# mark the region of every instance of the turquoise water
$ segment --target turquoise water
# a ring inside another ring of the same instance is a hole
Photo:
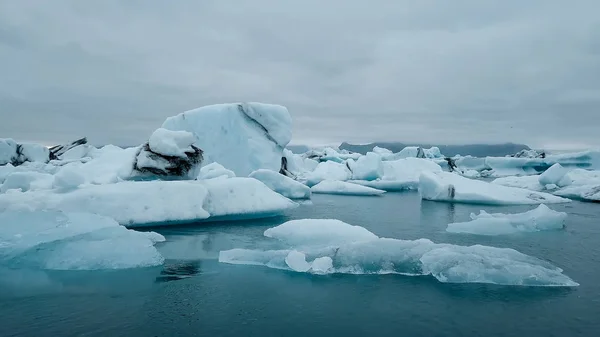
[[[597,336],[600,330],[600,205],[576,202],[551,208],[569,213],[566,230],[492,237],[450,234],[445,232],[446,223],[467,220],[470,212],[523,212],[533,207],[495,207],[451,204],[421,201],[417,193],[391,193],[381,198],[314,195],[313,205],[304,205],[279,218],[231,223],[227,222],[155,229],[169,240],[159,248],[167,260],[164,267],[113,272],[80,272],[0,271],[0,336],[500,336]],[[270,242],[262,236],[264,230],[288,220],[302,218],[335,218],[364,227],[380,236],[403,239],[427,238],[439,243],[466,245],[479,244],[516,249],[526,254],[550,261],[581,285],[575,288],[534,288],[471,284],[443,284],[431,277],[411,277],[396,275],[339,275],[317,276],[253,266],[220,264],[217,260],[219,251],[234,248],[268,248]]]

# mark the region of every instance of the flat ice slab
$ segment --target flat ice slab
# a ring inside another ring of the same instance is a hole
[[[325,180],[314,186],[311,189],[312,193],[323,194],[350,195],[363,196],[378,196],[383,194],[386,192],[384,190],[380,190],[373,188],[356,184],[341,181]]]
[[[501,205],[536,204],[549,203],[561,203],[570,202],[570,200],[559,197],[546,193],[538,192],[517,188],[493,184],[482,181],[469,179],[453,173],[443,172],[439,173],[425,172],[421,174],[419,185],[419,190],[423,199],[428,200],[478,204]]]
[[[308,219],[291,221],[265,231],[265,236],[275,239],[287,249],[273,250],[233,249],[220,252],[219,261],[223,263],[265,266],[278,269],[317,274],[399,274],[409,276],[431,275],[441,282],[448,283],[487,283],[505,285],[571,287],[579,285],[563,273],[561,269],[549,263],[508,248],[496,248],[479,245],[463,246],[448,244],[437,244],[427,239],[407,240],[380,238],[362,227],[350,225],[337,220],[325,220]]]
[[[162,265],[164,259],[153,245],[166,239],[161,235],[153,232],[139,232],[127,229],[110,218],[88,213],[66,213],[53,211],[23,212],[8,212],[0,213],[0,263],[11,268],[26,268],[60,270],[80,270],[121,269]]]
[[[532,210],[524,213],[512,214],[495,213],[491,214],[482,210],[479,215],[471,214],[472,221],[460,223],[452,223],[448,225],[447,231],[453,233],[461,233],[481,235],[497,235],[512,234],[526,232],[535,232],[547,230],[559,230],[565,228],[565,222],[567,217],[567,213],[554,211],[543,204]]]
[[[279,173],[271,170],[261,169],[251,173],[249,177],[259,180],[274,191],[290,199],[310,199],[311,195],[311,189],[307,186],[301,183]]]
[[[113,218],[119,223],[131,227],[136,227],[163,224],[195,222],[213,217],[222,217],[226,216],[238,218],[268,216],[277,215],[286,210],[297,206],[297,204],[271,190],[259,181],[249,178],[232,178],[230,179],[214,179],[203,181],[157,181],[123,182],[105,185],[89,185],[65,192],[46,190],[0,194],[0,211],[49,210],[68,212],[84,212],[93,213]]]

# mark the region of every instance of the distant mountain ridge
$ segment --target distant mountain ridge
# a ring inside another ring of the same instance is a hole
[[[512,155],[522,150],[530,150],[530,147],[524,144],[504,143],[506,144],[476,144],[454,145],[441,145],[419,144],[408,144],[397,142],[378,142],[362,145],[355,145],[344,142],[340,145],[339,149],[365,154],[370,151],[376,146],[388,149],[395,153],[400,151],[407,146],[419,146],[423,148],[429,148],[433,146],[437,146],[443,155],[451,157],[459,154],[464,156],[469,155],[477,157],[493,156],[498,157],[502,157],[508,155]]]

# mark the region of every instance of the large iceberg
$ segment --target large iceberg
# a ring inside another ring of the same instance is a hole
[[[511,187],[497,185],[482,181],[469,179],[453,173],[443,172],[434,173],[432,172],[423,172],[420,177],[419,186],[419,190],[423,199],[428,200],[480,204],[501,205],[537,204],[548,203],[563,203],[571,201],[569,200],[549,194]]]
[[[325,180],[310,188],[312,192],[318,194],[328,194],[345,195],[368,196],[376,196],[381,195],[387,191],[377,189],[370,187],[351,183],[342,181]]]
[[[16,211],[52,210],[68,212],[84,212],[93,213],[113,218],[119,223],[131,227],[136,227],[162,224],[195,222],[201,220],[224,217],[249,218],[276,215],[286,210],[297,206],[297,204],[271,190],[259,181],[249,178],[233,178],[229,179],[214,179],[202,181],[158,181],[124,182],[102,185],[86,185],[76,189],[63,191],[43,190],[25,192],[13,191],[0,195],[0,212],[9,210]]]
[[[310,199],[311,195],[311,189],[307,186],[301,183],[279,173],[265,169],[261,169],[251,173],[249,177],[256,179],[262,182],[272,190],[290,199]]]
[[[505,285],[534,286],[563,286],[570,287],[579,285],[562,273],[561,269],[549,263],[508,248],[497,248],[478,245],[470,246],[462,246],[447,244],[437,244],[427,239],[407,240],[380,238],[362,227],[352,226],[336,220],[296,220],[265,231],[265,236],[277,239],[285,248],[277,250],[264,250],[234,249],[220,252],[219,261],[223,263],[266,266],[271,268],[318,274],[399,274],[409,276],[431,275],[441,282],[448,283],[487,283]]]
[[[447,231],[454,233],[463,233],[481,235],[495,235],[512,234],[524,232],[534,232],[546,230],[555,230],[564,229],[567,213],[555,211],[542,204],[536,208],[527,212],[515,214],[509,214],[495,213],[491,214],[481,210],[479,215],[472,213],[471,216],[472,221],[460,223],[452,223],[448,225]]]
[[[50,150],[44,146],[37,144],[19,144],[12,139],[0,139],[0,165],[12,164],[15,165],[20,165],[26,162],[40,162],[45,163],[49,161],[50,157]]]
[[[365,156],[362,156],[355,161],[348,159],[348,166],[352,173],[352,179],[357,180],[365,180],[370,181],[380,179],[384,174],[384,166],[381,159],[380,155],[372,152],[368,152]]]
[[[217,162],[232,170],[239,176],[248,176],[251,172],[260,169],[280,170],[284,149],[291,139],[291,117],[287,109],[283,106],[257,103],[237,103],[235,104],[222,104],[207,106],[185,112],[169,118],[163,123],[162,128],[177,131],[187,131],[193,133],[196,138],[195,145],[203,151],[206,162]]]
[[[166,240],[162,235],[152,232],[138,232],[125,228],[112,219],[93,214],[86,213],[38,212],[9,212],[0,212],[0,262],[4,267],[49,269],[56,270],[79,270],[120,269],[161,265],[164,260],[153,244]]]

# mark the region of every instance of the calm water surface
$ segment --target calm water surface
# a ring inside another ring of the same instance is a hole
[[[468,220],[470,212],[522,212],[534,207],[497,207],[451,204],[421,201],[417,193],[390,193],[381,198],[314,195],[313,205],[305,205],[279,218],[246,222],[230,222],[155,229],[169,240],[158,248],[167,259],[165,266],[158,268],[105,272],[42,272],[38,271],[0,272],[0,336],[567,336],[600,336],[600,204],[575,203],[550,207],[570,213],[566,230],[492,237],[450,234],[445,232],[447,223]],[[465,245],[479,244],[516,249],[526,254],[547,260],[564,269],[565,274],[582,285],[576,288],[533,288],[470,284],[443,284],[431,277],[411,277],[395,275],[340,275],[318,276],[271,269],[265,267],[221,264],[217,261],[219,251],[234,248],[261,248],[270,244],[262,235],[264,230],[288,220],[303,218],[334,218],[365,227],[380,236],[403,239],[429,238],[435,242]]]

